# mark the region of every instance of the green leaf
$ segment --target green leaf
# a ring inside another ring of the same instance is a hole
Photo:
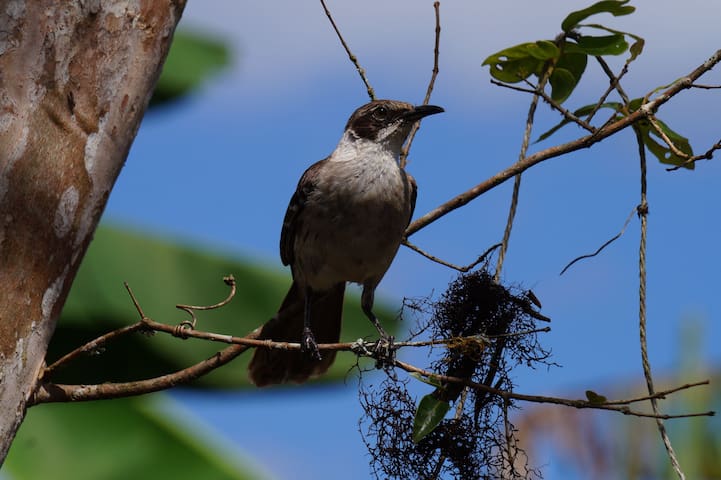
[[[571,53],[564,50],[553,69],[549,79],[552,89],[551,98],[559,103],[563,103],[571,94],[579,82],[584,72],[587,65],[587,55],[583,53]]]
[[[559,53],[558,47],[551,41],[543,40],[541,41],[525,43],[504,49],[487,57],[481,65],[489,65],[505,61],[517,60],[526,58],[530,56],[540,60],[549,60],[555,58]]]
[[[686,158],[680,156],[675,154],[648,120],[644,119],[637,122],[636,127],[640,131],[642,140],[647,149],[662,163],[677,166],[685,163]],[[659,119],[655,118],[656,123],[660,129],[671,141],[678,150],[689,156],[693,156],[693,151],[688,139],[673,130],[665,123]],[[633,112],[639,109],[646,99],[641,97],[630,100],[629,105],[629,111]],[[684,165],[684,167],[693,170],[695,167],[693,163]]]
[[[527,53],[534,58],[545,61],[557,58],[560,52],[560,51],[554,42],[546,40],[541,40],[533,43],[527,43],[526,46]]]
[[[171,478],[175,480],[238,480],[259,478],[260,472],[239,455],[236,448],[223,444],[208,432],[192,426],[188,412],[181,412],[168,396],[160,394],[149,396],[108,401],[43,405],[31,408],[14,442],[5,464],[9,478],[16,480],[50,479],[57,480],[136,479]]]
[[[434,377],[429,377],[421,375],[415,372],[412,372],[408,375],[422,382],[435,387],[441,388],[443,387],[443,383]]]
[[[174,308],[177,303],[200,305],[214,304],[227,296],[229,289],[222,281],[223,276],[233,273],[237,282],[237,295],[225,308],[198,313],[197,329],[238,336],[247,334],[274,314],[281,302],[291,281],[290,272],[267,268],[252,262],[229,259],[207,249],[182,245],[126,230],[104,226],[97,230],[72,287],[50,346],[48,356],[50,362],[97,336],[138,321],[139,316],[121,282],[128,281],[146,315],[159,322],[175,325],[190,318],[187,314]],[[128,381],[160,375],[189,366],[212,355],[227,345],[194,339],[182,340],[163,333],[158,333],[150,337],[136,332],[113,342],[94,355],[79,358],[52,378],[61,383],[98,383],[112,381]],[[236,387],[248,385],[246,368],[250,355],[245,353],[228,366],[219,369],[193,383],[197,387]],[[347,295],[341,339],[348,341],[377,335],[375,329],[363,314],[356,296]],[[357,361],[354,355],[338,355],[331,369],[320,381],[342,380]],[[396,331],[398,327],[395,312],[381,306],[377,313],[387,330]]]
[[[481,65],[489,65],[490,69],[490,74],[497,80],[508,83],[515,83],[523,80],[534,74],[539,76],[544,64],[548,61],[556,58],[560,52],[558,48],[553,42],[544,40],[535,42],[521,44],[500,51],[486,58]]]
[[[619,16],[631,14],[635,11],[635,7],[626,5],[629,0],[605,0],[596,3],[582,10],[571,12],[563,21],[561,25],[562,30],[567,33],[573,30],[581,22],[593,15],[600,13],[610,13],[615,16]]]
[[[556,68],[561,68],[570,72],[576,80],[576,83],[578,83],[586,69],[588,57],[582,53],[570,52],[564,49],[564,53],[561,55],[556,64]]]
[[[419,403],[414,420],[412,439],[414,443],[418,443],[427,435],[432,432],[443,419],[450,408],[450,403],[436,399],[433,395],[429,394],[424,396]]]
[[[151,105],[156,105],[177,99],[196,89],[209,77],[229,64],[229,53],[227,47],[221,42],[201,34],[180,30],[175,33],[172,44],[151,100]]]
[[[552,89],[551,98],[557,102],[560,103],[564,102],[570,95],[577,84],[577,80],[568,70],[561,68],[555,68],[552,73],[549,79]]]
[[[528,56],[527,58],[507,61],[496,64],[490,66],[490,74],[498,81],[509,83],[517,83],[527,78],[531,75],[539,71],[543,62]]]
[[[648,121],[640,121],[637,125],[641,133],[642,140],[647,149],[662,163],[677,166],[685,163],[686,159],[674,153],[662,138],[660,134],[652,127]],[[687,155],[692,156],[693,154],[692,148],[688,139],[669,128],[664,122],[656,119],[656,122],[665,135],[671,140],[677,149]],[[692,170],[694,169],[694,162],[684,165],[685,168]],[[656,137],[658,141],[653,138]]]
[[[594,56],[613,55],[620,55],[630,48],[623,34],[613,34],[615,35],[601,36],[580,36],[577,40],[577,44],[585,54]]]
[[[632,37],[636,40],[630,47],[629,52],[630,50],[631,55],[627,61],[629,63],[637,58],[642,52],[645,44],[645,41],[642,37]]]
[[[633,44],[631,45],[629,50],[631,54],[626,63],[629,63],[633,61],[642,53],[645,42],[643,38],[637,35],[627,32],[621,31],[597,24],[585,24],[584,27],[589,27],[598,29],[606,31],[616,35],[620,35],[627,36],[635,40]]]
[[[607,402],[607,398],[606,397],[595,392],[590,390],[586,390],[585,393],[587,399],[590,403],[598,405]]]

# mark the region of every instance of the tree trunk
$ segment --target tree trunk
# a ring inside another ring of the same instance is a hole
[[[185,4],[185,0],[80,0],[71,2],[51,0],[0,0],[0,466],[24,417],[27,402],[43,366],[46,349],[73,280],[140,123]]]

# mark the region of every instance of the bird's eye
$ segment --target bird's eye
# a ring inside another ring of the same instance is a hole
[[[383,106],[379,106],[381,107],[376,108],[373,114],[376,119],[379,120],[383,120],[387,119],[389,113],[387,108]]]

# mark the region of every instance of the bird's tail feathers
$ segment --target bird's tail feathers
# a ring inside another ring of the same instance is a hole
[[[307,353],[296,350],[285,350],[262,348],[256,348],[249,366],[249,378],[255,385],[261,387],[266,385],[290,382],[302,383],[311,378],[325,373],[333,362],[336,351],[321,351],[322,359],[317,360]],[[295,281],[294,281],[277,314],[262,327],[259,339],[269,339],[274,341],[296,343],[300,342],[303,329],[305,294]],[[311,329],[318,344],[339,342],[345,283],[341,283],[321,295],[317,295],[311,306]]]

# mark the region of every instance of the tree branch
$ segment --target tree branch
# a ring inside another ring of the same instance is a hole
[[[92,385],[71,385],[55,384],[44,380],[40,381],[37,388],[30,398],[28,404],[30,406],[42,403],[87,401],[119,398],[146,394],[163,390],[194,380],[229,362],[248,349],[246,345],[231,345],[205,360],[185,369],[169,374],[146,380],[118,383],[107,383]],[[257,338],[260,333],[260,327],[249,334],[246,338]]]
[[[705,62],[685,76],[675,81],[670,87],[653,99],[641,105],[639,109],[624,117],[600,128],[594,133],[579,138],[573,141],[545,149],[522,159],[511,166],[464,192],[451,199],[412,222],[406,230],[406,236],[408,237],[450,212],[468,203],[487,191],[501,184],[514,176],[543,161],[582,149],[590,147],[602,140],[626,128],[656,112],[660,107],[680,92],[691,87],[695,81],[721,61],[721,50],[718,50]]]
[[[506,400],[510,399],[532,403],[539,403],[561,405],[581,409],[592,409],[613,411],[633,416],[642,417],[667,419],[684,418],[702,416],[714,416],[715,412],[711,411],[676,415],[660,415],[631,410],[628,405],[649,399],[649,396],[606,402],[592,402],[588,400],[576,400],[556,397],[532,395],[516,393],[499,389],[463,378],[441,375],[420,368],[408,363],[396,360],[394,365],[410,373],[415,373],[436,382],[459,384],[471,388],[487,392],[500,397]],[[671,393],[686,389],[709,384],[708,380],[700,382],[688,384],[665,391],[656,392],[652,398],[662,398]]]

